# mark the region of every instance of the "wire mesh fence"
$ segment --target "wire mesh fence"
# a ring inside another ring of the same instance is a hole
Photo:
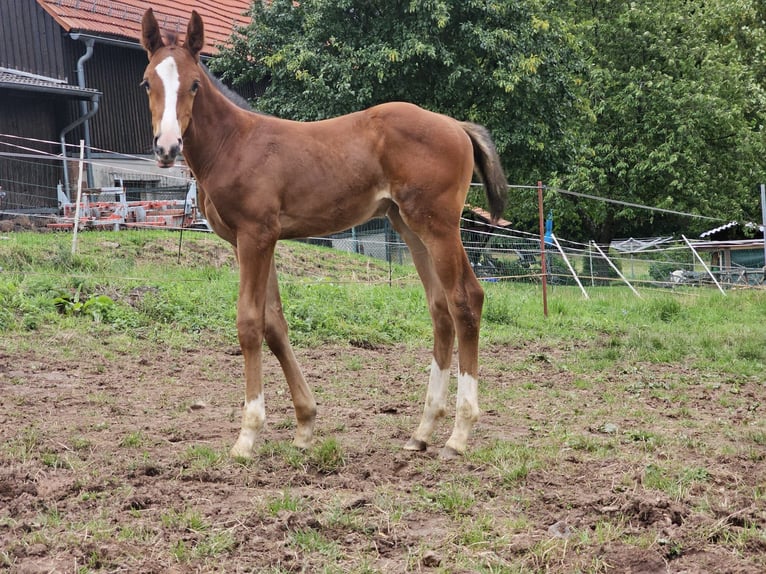
[[[550,285],[577,285],[582,289],[614,285],[669,287],[714,285],[720,287],[764,286],[763,243],[753,241],[747,244],[696,242],[669,237],[617,240],[608,245],[574,242],[548,235],[542,245],[539,234],[512,229],[510,224],[492,225],[482,210],[466,207],[461,225],[461,236],[467,256],[476,275],[484,281],[540,283],[544,275]],[[84,216],[93,229],[152,228],[182,229],[186,228],[209,229],[196,205],[196,195],[190,192],[188,181],[165,180],[158,186],[156,177],[139,173],[129,180],[114,181],[115,187],[84,190]],[[42,148],[36,154],[16,151],[12,153],[0,149],[0,232],[13,229],[26,220],[25,227],[40,229],[72,229],[74,200],[63,194],[57,179],[61,169],[60,157],[46,156]],[[413,263],[407,246],[384,217],[330,236],[305,238],[306,242],[402,265]]]

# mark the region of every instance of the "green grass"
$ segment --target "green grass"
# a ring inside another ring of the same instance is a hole
[[[85,332],[96,327],[103,336],[119,334],[177,347],[194,345],[201,336],[236,344],[235,318],[238,280],[235,262],[224,242],[207,235],[187,234],[178,262],[176,234],[143,231],[82,234],[77,255],[72,255],[69,234],[10,233],[0,245],[3,272],[0,276],[0,332],[17,333],[52,328]],[[540,289],[535,285],[487,282],[482,338],[485,343],[506,344],[546,339],[548,345],[562,348],[583,343],[599,344],[578,355],[577,368],[587,372],[614,361],[685,362],[709,368],[719,364],[738,375],[749,376],[762,372],[766,359],[766,348],[761,344],[766,313],[762,293],[754,290],[729,291],[726,298],[714,289],[642,290],[640,299],[624,287],[589,287],[590,300],[584,300],[578,288],[556,286],[549,290],[549,318],[543,319]],[[313,346],[329,342],[353,342],[357,344],[419,344],[430,339],[431,331],[424,295],[411,266],[393,266],[390,286],[388,266],[383,262],[365,260],[367,281],[349,279],[342,271],[330,271],[326,259],[340,256],[331,250],[297,243],[285,243],[278,252],[278,264],[282,262],[281,290],[294,345]]]
[[[45,365],[16,372],[9,360],[2,381],[15,397],[6,404],[7,429],[0,456],[9,493],[24,478],[69,488],[65,496],[23,518],[0,513],[0,532],[10,543],[0,554],[0,567],[13,568],[28,547],[41,545],[62,554],[88,540],[124,540],[134,562],[143,555],[190,570],[212,571],[243,563],[238,547],[256,564],[258,547],[269,546],[273,560],[258,571],[374,572],[390,570],[449,572],[602,572],[610,569],[604,548],[619,546],[660,553],[669,562],[691,549],[719,545],[717,551],[750,559],[748,565],[763,566],[761,517],[766,491],[750,474],[762,466],[766,442],[761,387],[766,364],[764,292],[732,289],[725,297],[714,289],[641,290],[641,299],[622,286],[588,288],[589,301],[574,287],[551,287],[548,318],[543,317],[539,285],[487,282],[482,329],[482,416],[464,459],[450,462],[398,450],[421,413],[427,367],[410,349],[429,351],[431,332],[424,295],[412,267],[388,265],[297,243],[285,243],[278,250],[283,302],[294,345],[306,348],[332,344],[350,351],[336,354],[334,373],[309,363],[307,370],[321,410],[377,398],[403,412],[369,414],[361,434],[353,419],[319,417],[316,444],[304,451],[290,444],[294,424],[287,391],[269,383],[270,425],[252,460],[231,461],[226,439],[184,435],[195,416],[218,417],[222,426],[238,421],[238,409],[228,416],[227,395],[241,392],[237,357],[222,369],[219,353],[192,376],[206,382],[202,411],[188,409],[198,394],[173,402],[164,393],[173,385],[199,383],[162,373],[150,398],[130,396],[146,410],[130,416],[167,415],[161,430],[122,422],[123,397],[109,385],[86,387],[81,409],[107,415],[63,430],[56,422],[17,419],[13,407],[29,406],[24,372],[37,374]],[[177,235],[161,232],[83,233],[78,254],[70,254],[71,235],[10,233],[0,243],[0,351],[9,357],[55,355],[76,364],[88,381],[100,381],[107,368],[129,354],[136,365],[148,350],[178,366],[205,344],[218,351],[236,346],[235,320],[238,277],[230,247],[208,234],[185,237],[181,259],[177,260]],[[704,516],[703,526],[673,540],[660,532],[667,522],[641,526],[637,496],[662,510],[676,504],[690,511],[683,520]],[[124,556],[110,556],[95,543],[77,560],[83,571],[114,570]],[[402,348],[401,376],[374,354],[353,354],[366,345]],[[570,517],[584,521],[567,540],[549,537],[546,530],[554,521]],[[207,500],[233,500],[226,512],[212,512]],[[586,500],[567,495],[572,482],[579,483]],[[153,496],[131,499],[130,491],[147,487]],[[90,520],[75,520],[69,513],[91,509]],[[68,388],[51,386],[51,396],[68,398]],[[436,433],[449,433],[449,416]]]

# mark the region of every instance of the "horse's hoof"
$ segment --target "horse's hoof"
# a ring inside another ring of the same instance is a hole
[[[301,450],[308,450],[313,444],[313,439],[306,440],[304,439],[299,439],[297,436],[293,441],[293,446]]]
[[[245,449],[241,447],[237,444],[235,444],[230,451],[230,455],[233,459],[237,459],[248,460],[252,459],[252,449]]]
[[[459,452],[453,448],[448,446],[446,446],[441,449],[439,456],[440,460],[453,460],[461,457],[462,453]]]
[[[427,447],[427,442],[419,440],[414,438],[410,438],[408,442],[405,444],[404,449],[409,451],[422,452],[426,451]]]

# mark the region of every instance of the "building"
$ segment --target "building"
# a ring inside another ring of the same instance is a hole
[[[140,44],[141,19],[149,4],[141,0],[1,0],[0,6],[0,185],[5,193],[0,209],[19,207],[51,207],[57,204],[56,185],[61,183],[66,191],[76,185],[80,139],[85,142],[85,155],[89,161],[84,176],[88,187],[112,186],[121,181],[130,189],[183,183],[188,176],[183,166],[160,171],[149,159],[151,148],[151,122],[145,93],[139,86],[148,58]],[[248,24],[246,13],[250,3],[246,0],[218,0],[214,3],[185,0],[153,0],[151,5],[163,28],[183,38],[192,8],[200,13],[206,25],[206,43],[203,58],[216,54],[218,45],[225,44],[236,26]]]
[[[725,283],[759,284],[764,282],[765,255],[763,226],[753,223],[742,223],[733,221],[716,228],[703,232],[700,236],[701,241],[694,242],[693,246],[697,251],[711,253],[711,270],[719,276],[721,281]]]

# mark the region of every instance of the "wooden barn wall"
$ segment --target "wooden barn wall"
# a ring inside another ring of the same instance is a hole
[[[63,167],[60,159],[48,160],[22,156],[33,154],[32,152],[18,148],[19,145],[33,148],[41,153],[58,155],[61,151],[58,143],[61,124],[63,101],[49,97],[38,97],[25,93],[16,95],[12,92],[3,90],[0,94],[0,140],[0,183],[7,195],[3,203],[3,208],[37,207],[56,206],[56,184],[63,179]],[[23,141],[7,137],[3,134],[19,135],[40,140],[35,142]]]
[[[151,152],[152,138],[151,121],[146,93],[139,85],[148,60],[143,50],[117,47],[96,42],[93,57],[85,63],[86,86],[102,92],[98,112],[90,122],[91,142],[93,147],[126,154],[146,154]]]
[[[63,46],[63,32],[59,25],[34,1],[26,0],[0,0],[0,67],[11,68],[48,77],[72,81],[71,71],[66,64]]]

